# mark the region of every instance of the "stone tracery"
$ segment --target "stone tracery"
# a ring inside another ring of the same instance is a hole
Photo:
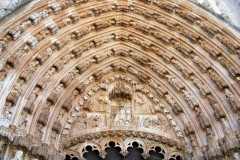
[[[39,9],[29,10],[30,14],[25,16],[24,20],[17,24],[12,23],[12,28],[7,32],[1,34],[0,48],[1,66],[0,77],[1,107],[1,134],[19,146],[25,146],[25,141],[32,141],[32,148],[28,146],[29,155],[49,159],[63,158],[64,152],[60,146],[69,141],[61,135],[69,135],[71,140],[77,133],[81,133],[76,143],[87,140],[95,139],[99,144],[99,137],[111,136],[111,130],[118,130],[125,131],[127,126],[135,127],[142,126],[137,134],[133,132],[124,135],[142,138],[146,137],[144,132],[150,133],[156,129],[163,138],[160,142],[164,144],[165,138],[178,137],[182,140],[173,142],[166,139],[169,146],[173,143],[188,146],[178,152],[175,150],[168,154],[169,159],[175,159],[179,156],[189,156],[197,159],[229,156],[239,149],[238,116],[240,104],[239,97],[239,64],[237,58],[239,54],[239,39],[227,30],[224,25],[217,26],[209,20],[210,16],[197,9],[195,13],[190,13],[188,2],[136,1],[130,4],[122,1],[118,4],[103,1],[101,5],[93,1],[72,1],[68,0],[50,3],[49,7],[43,3],[38,3]],[[85,131],[90,134],[100,130],[110,130],[100,135],[82,135]],[[147,140],[153,140],[153,135],[147,135]],[[144,152],[143,157],[148,158],[150,153]],[[34,136],[23,139],[27,133]],[[99,154],[103,156],[102,149],[98,147]],[[72,139],[69,147],[76,145]],[[126,157],[126,150],[122,150],[122,155]],[[94,18],[101,19],[93,22]],[[19,137],[21,141],[14,140]],[[147,26],[145,20],[149,20]],[[12,44],[15,48],[9,48]],[[118,78],[120,82],[114,82]],[[137,111],[136,107],[142,109]],[[51,148],[48,152],[44,150]],[[10,25],[6,24],[6,28]]]

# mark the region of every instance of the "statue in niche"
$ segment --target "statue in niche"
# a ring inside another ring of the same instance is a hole
[[[127,106],[123,101],[121,101],[118,106],[118,109],[114,120],[115,124],[122,125],[129,125],[133,124],[132,115],[132,108]]]
[[[134,103],[135,101],[134,108],[134,112],[141,113],[152,113],[153,110],[151,106],[152,104],[146,97],[146,96],[140,93],[136,93],[134,97]]]

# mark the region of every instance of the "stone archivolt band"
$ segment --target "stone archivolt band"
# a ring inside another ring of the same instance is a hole
[[[240,75],[238,58],[240,51],[239,39],[219,21],[212,21],[211,16],[188,2],[142,1],[121,1],[117,3],[104,1],[74,1],[66,0],[47,3],[38,1],[35,8],[28,9],[23,15],[18,15],[15,20],[4,23],[1,27],[7,31],[0,34],[0,70],[1,132],[1,145],[5,146],[2,151],[6,157],[12,157],[12,151],[19,149],[15,157],[22,157],[24,152],[31,157],[49,159],[64,159],[64,154],[67,150],[63,146],[73,147],[82,141],[102,138],[96,137],[96,129],[106,128],[111,131],[105,133],[99,132],[100,136],[109,136],[119,133],[115,129],[121,128],[125,135],[159,142],[165,146],[173,147],[172,152],[197,159],[207,159],[225,157],[236,157],[239,150],[239,133],[238,115],[240,106],[239,95],[239,81]],[[135,135],[134,131],[127,135],[125,128],[139,127],[140,131]],[[158,132],[161,140],[157,139],[150,130]],[[112,107],[105,109],[95,107],[106,104]],[[158,116],[163,118],[164,126],[157,120]],[[163,131],[167,125],[172,133]],[[148,153],[144,149],[145,159]],[[99,105],[95,105],[98,98]],[[144,110],[137,110],[136,106]],[[81,133],[78,137],[75,133]],[[101,143],[98,139],[95,143]],[[172,137],[171,141],[168,136]]]

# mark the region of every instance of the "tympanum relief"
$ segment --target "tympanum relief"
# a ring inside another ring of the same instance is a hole
[[[77,135],[91,132],[96,131],[109,130],[116,130],[120,129],[127,130],[135,130],[144,131],[161,134],[163,136],[175,138],[176,137],[171,125],[167,118],[164,114],[155,112],[155,108],[157,108],[159,104],[154,104],[147,96],[140,92],[136,91],[134,87],[121,81],[118,81],[108,85],[107,89],[102,89],[94,93],[95,94],[84,103],[83,108],[80,112],[74,114],[79,114],[77,115],[70,130],[70,136],[73,137]]]

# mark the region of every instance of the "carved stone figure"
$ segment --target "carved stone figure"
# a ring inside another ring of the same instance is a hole
[[[26,129],[28,121],[27,119],[28,113],[24,111],[23,111],[20,118],[19,122],[18,127],[22,129]]]
[[[120,125],[129,125],[133,124],[132,111],[132,109],[131,108],[126,106],[127,105],[123,103],[125,102],[120,102],[119,106],[118,107],[118,112],[117,110],[116,116],[114,120],[115,124]]]
[[[210,122],[207,118],[203,113],[198,113],[198,115],[197,115],[199,119],[200,124],[203,129],[210,128],[211,126]]]
[[[29,48],[33,48],[31,49],[35,48],[38,42],[38,41],[35,37],[31,35],[31,36],[28,37],[26,43],[27,44],[31,47]]]
[[[44,10],[38,13],[34,13],[29,16],[29,19],[33,25],[37,25],[40,21],[48,16],[48,11],[46,10]]]
[[[188,21],[192,23],[196,22],[199,18],[197,17],[199,16],[197,16],[193,13],[186,11],[182,11],[184,10],[177,9],[176,11],[176,15],[177,14]]]
[[[52,55],[52,53],[53,53],[51,48],[50,47],[48,48],[43,52],[37,55],[35,59],[41,64],[43,64],[48,58],[48,57]]]
[[[176,90],[177,91],[179,92],[185,88],[185,87],[176,77],[169,75],[165,76],[168,78],[168,82],[172,85],[173,85],[173,86]]]
[[[198,56],[194,56],[193,58],[193,62],[197,64],[203,72],[207,72],[211,67],[209,63],[203,60],[199,57]]]
[[[183,90],[182,92],[185,100],[186,100],[191,108],[194,109],[199,107],[199,105],[195,98],[191,95],[191,93],[186,90]]]
[[[58,29],[58,25],[57,24],[53,22],[54,23],[50,23],[52,24],[48,25],[47,29],[49,30],[51,34],[53,34],[57,33]]]
[[[2,113],[0,119],[0,125],[4,126],[5,127],[9,127],[11,118],[12,116],[12,111],[9,110],[11,109],[7,106],[3,107]]]
[[[42,128],[43,128],[42,124],[38,123],[37,124],[36,129],[34,133],[34,136],[38,138],[38,139],[42,139],[43,135],[43,133]]]
[[[239,111],[240,107],[240,100],[236,98],[236,97],[229,89],[225,89],[225,93],[226,97],[228,100],[234,111]]]
[[[61,82],[64,86],[65,87],[69,85],[73,79],[77,76],[78,72],[78,70],[76,69],[72,71],[67,74],[61,81]]]
[[[80,113],[79,117],[78,115],[76,121],[75,120],[75,125],[77,125],[77,128],[82,129],[87,129],[87,114],[85,113]]]
[[[61,7],[59,3],[56,2],[50,5],[50,9],[52,9],[54,14],[56,14],[60,12],[62,8]]]
[[[29,24],[28,22],[24,22],[20,24],[14,28],[10,29],[8,33],[12,38],[14,40],[15,40],[20,36],[22,32],[26,30],[26,29]]]
[[[97,31],[108,27],[112,25],[113,24],[115,24],[115,21],[113,20],[105,20],[107,21],[102,21],[96,22],[93,24],[95,28]]]
[[[177,28],[181,34],[188,38],[193,42],[196,43],[200,38],[200,36],[193,32],[186,29],[182,27],[177,27]]]
[[[176,6],[173,4],[165,2],[159,1],[155,1],[157,2],[154,2],[157,6],[163,9],[168,12],[173,12],[173,11]]]
[[[12,106],[15,105],[18,99],[18,98],[22,91],[22,86],[24,82],[23,81],[23,80],[18,81],[20,82],[15,83],[12,89],[6,99],[7,101],[7,102],[11,103]]]
[[[6,71],[2,70],[2,72],[0,69],[0,91],[1,91],[3,84],[3,82],[7,75]]]
[[[100,123],[102,123],[101,116],[99,115],[94,115],[91,117],[90,118],[88,121],[90,129],[91,128],[99,127],[103,124]]]
[[[45,106],[42,110],[42,112],[40,114],[38,119],[38,123],[44,126],[47,124],[50,113],[50,109],[47,105],[47,107]]]
[[[17,66],[19,61],[19,57],[15,54],[12,55],[12,57],[11,55],[9,59],[8,57],[5,68],[8,68],[6,69],[11,68],[16,68],[16,66]]]
[[[220,32],[220,30],[216,27],[212,25],[207,22],[196,21],[196,24],[200,26],[202,29],[211,34],[214,35]]]
[[[169,95],[167,93],[166,98],[167,102],[171,105],[173,110],[175,114],[178,114],[184,111],[182,109],[176,100]]]
[[[221,57],[218,58],[218,59],[223,66],[228,70],[231,76],[235,78],[239,76],[240,74],[240,70],[232,64],[231,63],[231,62],[226,59],[226,58],[221,56]]]
[[[219,146],[218,141],[215,140],[213,133],[208,133],[207,137],[208,143],[207,149],[208,149],[207,151],[209,158],[219,158],[223,156],[223,155]]]
[[[19,76],[27,82],[29,81],[33,73],[36,71],[39,64],[39,62],[37,61],[32,61],[28,66],[23,72],[23,73]]]
[[[5,41],[1,40],[0,43],[0,55],[1,55],[7,46],[7,43]]]
[[[213,81],[214,81],[219,88],[221,90],[222,90],[228,87],[228,85],[220,75],[219,77],[219,74],[213,70],[211,69],[212,70],[208,70],[209,75],[212,80]]]

